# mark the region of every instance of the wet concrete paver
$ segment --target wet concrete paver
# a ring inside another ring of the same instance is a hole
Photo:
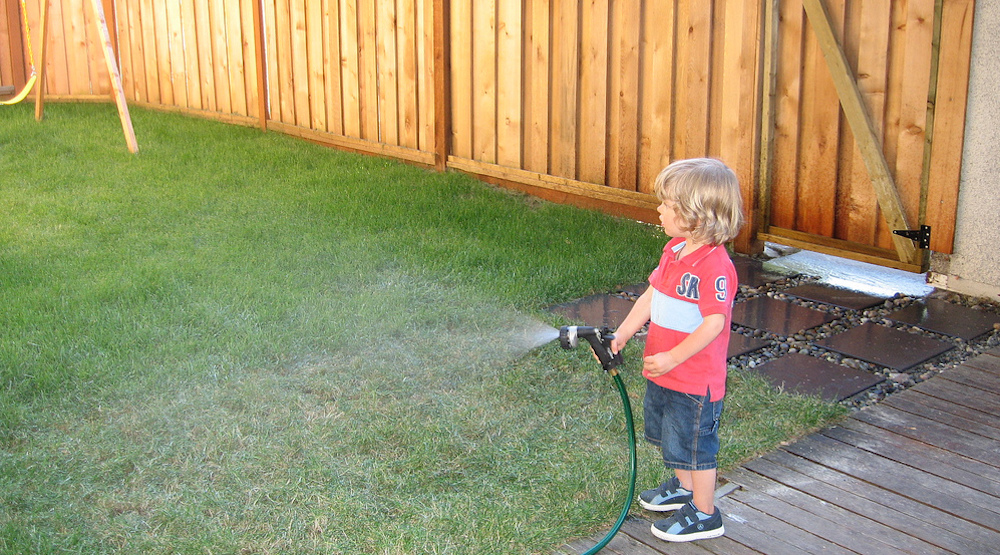
[[[771,342],[760,338],[752,337],[737,333],[731,333],[727,354],[727,358],[732,358],[745,355],[760,349],[771,344]]]
[[[785,336],[794,335],[806,330],[832,321],[834,317],[823,311],[797,305],[777,299],[765,296],[761,296],[738,302],[734,305],[732,313],[732,323]]]
[[[847,289],[827,286],[822,284],[809,283],[784,290],[783,293],[805,300],[817,302],[854,310],[861,310],[870,308],[885,301],[885,297],[880,297]]]
[[[957,337],[967,341],[974,339],[992,330],[1000,321],[998,315],[961,306],[939,299],[923,299],[922,301],[889,314],[888,318],[897,322],[910,324],[925,330],[953,337]]]
[[[753,369],[765,377],[775,386],[795,393],[818,396],[832,402],[838,402],[857,394],[883,381],[884,378],[864,371],[833,363],[819,358],[797,353],[791,353],[765,363]]]
[[[620,296],[608,294],[602,294],[585,297],[579,300],[550,307],[549,311],[563,316],[582,325],[598,327],[605,326],[615,329],[620,325],[634,304],[630,299]]]
[[[815,341],[812,344],[846,355],[901,371],[907,369],[954,348],[953,344],[891,328],[870,322],[861,325],[839,334]]]
[[[744,256],[734,256],[732,259],[737,272],[737,276],[739,285],[754,288],[779,280],[786,276],[781,273],[765,269],[762,261],[756,259]]]

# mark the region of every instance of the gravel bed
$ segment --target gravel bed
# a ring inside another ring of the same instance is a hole
[[[786,277],[756,288],[741,286],[736,302],[764,295],[813,309],[820,310],[834,317],[832,321],[791,336],[785,336],[735,325],[733,332],[773,342],[769,346],[730,360],[730,368],[748,370],[786,354],[799,353],[824,359],[831,362],[882,376],[886,380],[841,402],[854,410],[880,402],[888,396],[911,387],[1000,345],[1000,330],[997,326],[991,331],[973,340],[969,341],[924,330],[909,324],[894,322],[888,318],[888,314],[922,301],[921,297],[898,295],[868,309],[854,310],[802,299],[788,295],[784,291],[793,287],[818,281],[819,277],[800,274]],[[835,335],[869,322],[953,344],[955,348],[901,372],[897,370],[850,357],[813,345],[813,341]],[[1000,303],[936,289],[928,298],[937,298],[963,306],[997,314],[1000,321]]]

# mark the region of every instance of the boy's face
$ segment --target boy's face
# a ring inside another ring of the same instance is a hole
[[[657,209],[661,225],[666,235],[673,237],[689,237],[689,230],[686,230],[686,222],[683,221],[674,209],[675,202],[664,199]]]

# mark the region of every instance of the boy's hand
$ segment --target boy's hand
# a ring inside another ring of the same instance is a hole
[[[680,362],[675,359],[669,350],[649,356],[643,357],[643,376],[650,379],[662,376],[677,366]]]
[[[629,337],[622,337],[616,332],[612,340],[611,345],[611,350],[613,354],[619,353],[625,346],[629,340]]]

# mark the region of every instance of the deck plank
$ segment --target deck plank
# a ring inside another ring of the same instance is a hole
[[[951,414],[964,419],[971,423],[967,430],[976,432],[991,437],[996,437],[994,430],[1000,430],[1000,415],[992,414],[955,403],[949,400],[912,390],[912,395],[905,398],[895,399],[896,395],[891,396],[882,402],[888,406],[905,410],[913,403],[919,409],[925,407],[932,410]],[[898,395],[900,397],[904,394],[909,392],[905,392]],[[983,430],[988,427],[993,430]]]
[[[814,435],[786,447],[788,451],[858,477],[884,489],[901,493],[930,507],[934,506],[965,520],[979,523],[994,530],[1000,530],[1000,513],[995,512],[998,505],[996,498],[957,483],[950,482],[923,471],[897,463],[881,456],[861,451],[822,435]]]
[[[970,360],[960,366],[972,367],[983,371],[988,372],[1000,378],[1000,349],[996,349],[983,355]]]
[[[843,425],[823,431],[824,435],[873,453],[878,453],[897,462],[922,469],[942,478],[962,483],[977,490],[994,495],[1000,495],[1000,474],[995,467],[964,457],[955,457],[953,453],[906,437],[900,436],[857,420],[848,420]]]
[[[921,393],[948,400],[954,403],[971,408],[994,414],[1000,413],[1000,396],[979,390],[974,391],[975,395],[970,398],[970,388],[962,384],[938,376],[913,388]]]
[[[746,487],[734,493],[734,497],[768,514],[801,528],[806,527],[813,533],[823,538],[860,554],[880,555],[895,551],[919,551],[923,553],[948,553],[943,549],[934,549],[924,543],[896,530],[892,527],[816,498],[744,469],[738,469],[726,475]]]
[[[852,418],[890,431],[988,464],[1000,462],[999,443],[995,440],[957,428],[944,420],[943,416],[937,415],[938,420],[929,419],[916,414],[904,412],[886,405],[860,411]]]
[[[995,374],[989,371],[970,366],[960,366],[953,369],[946,370],[940,374],[940,377],[952,381],[978,389],[984,390],[994,394],[1000,394],[1000,378]]]
[[[844,554],[850,552],[811,533],[797,528],[727,496],[717,501],[717,506],[727,517],[725,521],[726,533],[729,537],[751,548],[764,553],[776,555],[799,555],[803,553],[824,554]]]
[[[875,521],[892,524],[895,528],[933,546],[959,553],[971,553],[984,551],[985,545],[976,542],[975,538],[990,539],[989,533],[980,526],[966,526],[954,531],[940,524],[947,522],[948,515],[934,509],[929,510],[922,505],[891,492],[885,493],[852,477],[815,464],[785,452],[780,451],[745,464],[745,468],[796,490],[801,491]]]

